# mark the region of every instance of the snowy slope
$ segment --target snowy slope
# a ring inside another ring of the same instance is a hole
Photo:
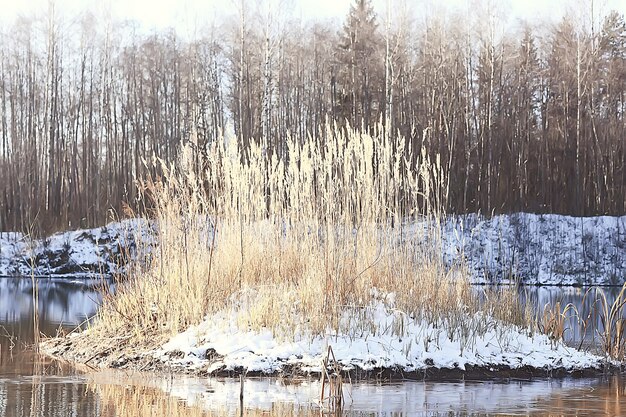
[[[626,279],[626,217],[597,217],[579,218],[557,215],[539,215],[523,213],[501,215],[488,219],[475,215],[467,215],[453,218],[443,226],[444,256],[449,264],[465,259],[474,282],[501,282],[519,278],[522,283],[552,285],[583,285],[602,284],[621,285]]]
[[[97,228],[58,233],[40,240],[31,240],[19,233],[0,233],[0,275],[47,275],[88,276],[96,274],[109,274],[120,272],[134,252],[135,246],[134,236],[137,231],[149,230],[149,223],[142,219],[132,219],[113,223]]]
[[[442,226],[443,259],[450,265],[464,261],[474,282],[481,283],[506,282],[516,278],[527,284],[560,285],[589,285],[602,284],[621,285],[626,279],[626,216],[578,218],[558,215],[541,215],[519,213],[508,215],[499,215],[489,219],[478,215],[451,216]],[[149,222],[140,218],[115,223],[99,228],[59,233],[42,240],[30,241],[20,233],[0,233],[0,275],[30,275],[32,271],[37,275],[78,275],[121,272],[127,259],[124,254],[135,251],[134,235],[138,231],[147,237],[153,230]],[[406,228],[409,234],[422,230],[425,225],[421,224]]]

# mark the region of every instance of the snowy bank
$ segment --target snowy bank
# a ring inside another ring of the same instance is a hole
[[[393,379],[404,378],[440,380],[459,379],[527,378],[571,375],[590,376],[619,370],[619,363],[591,353],[571,348],[544,335],[498,321],[481,313],[465,317],[454,323],[440,321],[436,323],[413,319],[379,300],[366,307],[347,308],[338,326],[343,330],[328,329],[324,335],[312,336],[303,330],[290,334],[276,334],[267,328],[257,331],[241,328],[240,311],[235,309],[219,313],[175,336],[155,350],[119,348],[119,343],[125,336],[121,335],[107,344],[90,334],[90,330],[61,339],[53,339],[43,343],[42,350],[51,355],[98,367],[140,370],[174,371],[179,373],[206,376],[233,376],[237,374],[296,377],[319,376],[330,345],[343,372],[356,379]]]
[[[34,240],[21,233],[0,232],[0,276],[29,276],[33,274],[37,276],[70,276],[75,277],[82,276],[105,275],[122,272],[126,264],[135,252],[136,246],[135,238],[136,231],[149,230],[149,223],[142,219],[132,219],[119,222],[113,222],[103,227],[58,233],[43,239]]]
[[[519,213],[508,215],[499,215],[489,219],[478,215],[452,216],[443,224],[442,237],[445,263],[452,265],[464,260],[469,270],[471,281],[478,283],[499,283],[517,279],[526,284],[555,285],[622,285],[626,280],[626,217],[596,217],[580,218],[557,215],[541,215]],[[135,251],[134,233],[139,227],[146,233],[152,229],[146,220],[136,219],[114,223],[98,228],[59,233],[42,240],[31,241],[19,233],[0,233],[0,275],[61,275],[110,274],[121,272],[128,258],[124,255]],[[408,230],[420,230],[419,226]]]
[[[195,373],[213,375],[229,375],[242,372],[267,375],[288,374],[320,374],[322,363],[330,346],[342,369],[357,377],[381,374],[402,376],[436,374],[435,370],[459,371],[450,375],[464,375],[469,371],[478,369],[484,374],[497,376],[499,371],[532,370],[537,374],[561,371],[570,372],[593,369],[602,370],[609,364],[604,358],[568,347],[562,343],[552,341],[546,336],[500,322],[480,314],[463,318],[463,324],[457,327],[447,323],[430,324],[423,320],[414,320],[381,302],[368,307],[365,316],[373,333],[354,325],[356,313],[363,321],[363,312],[346,311],[342,321],[353,326],[343,331],[327,330],[326,335],[311,337],[297,333],[293,340],[280,336],[276,337],[270,330],[254,331],[240,328],[237,324],[237,312],[216,315],[174,337],[151,355],[170,366]]]
[[[509,215],[499,215],[489,219],[476,215],[454,217],[444,224],[442,235],[445,261],[451,264],[464,258],[474,282],[499,283],[517,279],[526,284],[555,285],[622,285],[626,280],[626,216],[618,217],[603,216],[582,218],[548,214],[544,215],[518,213]]]

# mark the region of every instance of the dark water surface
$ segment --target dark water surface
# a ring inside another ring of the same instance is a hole
[[[82,324],[94,314],[101,299],[101,283],[95,281],[37,280],[39,302],[33,302],[33,281],[29,278],[0,278],[0,416],[206,416],[240,416],[239,381],[174,377],[108,371],[84,375],[67,364],[43,358],[31,350],[34,338],[35,304],[37,305],[40,331],[46,335],[54,335]],[[452,383],[410,382],[387,384],[345,384],[346,406],[341,416],[481,416],[504,415],[568,416],[626,416],[626,379],[621,377],[593,379],[572,379],[496,382],[456,382]],[[245,382],[243,416],[285,415],[290,416],[319,416],[321,411],[318,402],[320,384],[314,381],[290,383],[273,379],[258,379]],[[581,303],[585,290],[546,287],[526,289],[522,296],[541,307],[549,302]],[[620,289],[606,289],[609,299],[616,296]],[[575,341],[576,334],[573,330],[570,337]]]

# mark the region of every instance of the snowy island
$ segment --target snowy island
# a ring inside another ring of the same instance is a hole
[[[318,376],[330,346],[342,371],[357,379],[460,379],[525,378],[574,375],[596,375],[620,370],[620,363],[604,355],[597,355],[568,346],[558,338],[521,325],[511,324],[482,311],[468,311],[464,316],[432,319],[415,317],[396,307],[394,293],[381,293],[373,289],[370,300],[343,309],[339,323],[317,334],[309,333],[303,325],[287,332],[263,327],[246,326],[248,310],[257,307],[254,297],[243,309],[240,304],[206,317],[200,324],[194,325],[153,347],[118,348],[117,343],[130,337],[121,333],[114,341],[90,335],[91,330],[43,343],[44,352],[93,367],[107,367],[141,370],[172,371],[193,375],[230,376],[241,374],[292,377]],[[520,213],[487,219],[473,215],[450,218],[443,226],[443,258],[450,267],[459,262],[463,256],[474,283],[510,283],[512,278],[527,284],[560,285],[622,285],[626,271],[626,217],[573,218],[565,216],[524,214]],[[28,273],[28,268],[21,259],[34,258],[38,260],[36,273],[119,273],[125,266],[113,260],[112,254],[133,253],[136,249],[131,230],[140,226],[144,231],[154,231],[147,222],[134,220],[110,224],[103,228],[57,234],[51,237],[46,244],[25,245],[16,234],[3,241],[3,273]],[[410,234],[420,227],[408,228],[404,233]],[[9,253],[21,255],[7,259]],[[65,263],[51,262],[63,258]]]

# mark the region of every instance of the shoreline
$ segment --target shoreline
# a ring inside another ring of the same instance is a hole
[[[280,341],[267,337],[267,332],[230,333],[207,329],[208,320],[169,339],[163,338],[147,345],[134,345],[129,336],[104,338],[86,331],[43,340],[39,344],[40,353],[72,364],[89,372],[110,369],[207,378],[220,377],[235,378],[240,376],[287,379],[321,379],[327,351],[332,347],[335,362],[326,366],[327,374],[339,369],[343,377],[351,381],[368,382],[413,380],[438,382],[449,381],[531,381],[537,378],[586,378],[616,375],[625,371],[624,363],[568,346],[561,342],[552,343],[545,335],[536,334],[529,336],[510,328],[505,330],[512,341],[510,346],[497,347],[494,340],[487,337],[463,353],[455,352],[450,348],[458,341],[448,341],[445,333],[435,347],[425,351],[417,346],[410,361],[408,354],[397,352],[397,339],[393,340],[384,335],[356,338],[349,340],[344,336],[330,337],[334,344],[328,343],[329,338],[316,337],[308,342],[302,340],[294,342]]]
[[[605,377],[622,374],[625,370],[623,365],[605,361],[602,365],[577,368],[553,367],[555,368],[524,366],[516,368],[504,365],[486,365],[482,366],[466,365],[465,369],[430,366],[420,369],[407,371],[394,367],[380,367],[366,370],[357,368],[341,371],[342,376],[352,382],[369,383],[411,381],[446,382],[472,381],[477,382],[530,382],[536,379],[562,379],[571,378],[575,379]],[[83,357],[81,352],[73,352],[67,343],[71,344],[71,337],[65,337],[46,339],[40,343],[40,353],[52,359],[69,364],[80,371],[86,373],[112,370],[151,373],[166,376],[187,376],[201,378],[237,378],[243,375],[246,378],[265,378],[287,380],[319,380],[322,376],[322,370],[304,370],[300,365],[284,365],[281,369],[269,373],[262,371],[248,371],[242,367],[230,369],[219,369],[209,372],[202,369],[186,367],[159,360],[145,353],[141,354],[119,355],[119,352],[97,352],[91,357]],[[115,356],[114,360],[110,360],[110,354]]]
[[[589,288],[593,287],[604,288],[621,288],[624,284],[612,283],[587,284],[573,283],[550,283],[528,282],[523,281],[516,283],[506,282],[471,281],[470,285],[477,287],[505,287],[516,286],[520,288]],[[0,274],[0,279],[24,279],[47,280],[63,282],[65,281],[70,284],[74,281],[84,282],[85,281],[99,280],[109,281],[116,280],[115,275],[111,274],[85,273],[79,273],[71,274],[42,274],[36,275],[8,274]],[[124,275],[119,276],[124,277]]]

